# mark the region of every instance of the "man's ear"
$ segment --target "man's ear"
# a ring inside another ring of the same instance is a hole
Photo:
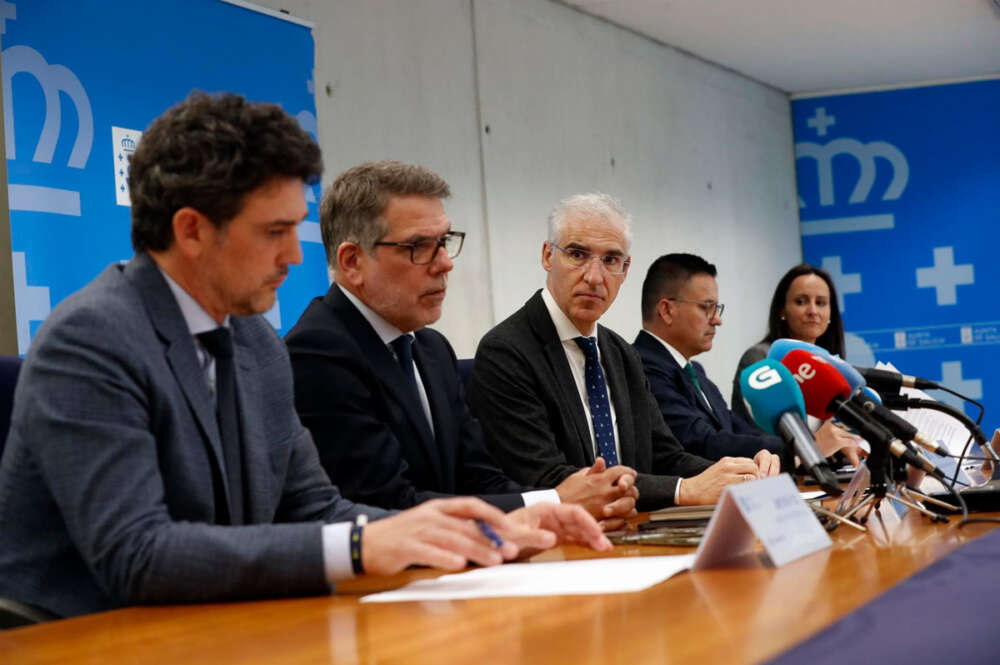
[[[657,304],[657,315],[668,326],[672,325],[672,321],[674,314],[674,303],[666,298],[661,298]]]
[[[349,285],[357,287],[362,285],[363,281],[362,265],[364,261],[372,259],[362,249],[358,243],[346,241],[337,246],[335,272]]]
[[[217,230],[210,220],[202,213],[193,207],[187,206],[176,211],[172,218],[172,226],[174,237],[174,244],[183,255],[192,258],[197,258],[202,252],[207,243],[214,242]]]
[[[549,242],[545,241],[543,243],[541,255],[541,263],[543,268],[546,272],[550,271],[552,267],[552,262],[551,264],[553,250]]]

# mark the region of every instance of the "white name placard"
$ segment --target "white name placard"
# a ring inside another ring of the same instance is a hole
[[[831,547],[831,540],[813,512],[805,502],[787,473],[777,476],[726,487],[710,520],[692,566],[694,570],[710,568],[750,552],[756,540],[761,541],[773,566],[777,567],[808,554]]]

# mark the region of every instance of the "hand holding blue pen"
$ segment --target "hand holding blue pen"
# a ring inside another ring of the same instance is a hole
[[[494,547],[499,548],[504,545],[504,541],[489,524],[480,519],[476,519],[475,521],[480,530],[485,537],[490,540]]]

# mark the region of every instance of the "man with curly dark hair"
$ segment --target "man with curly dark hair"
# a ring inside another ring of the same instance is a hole
[[[415,563],[457,570],[469,561],[492,566],[516,555],[520,547],[550,547],[561,534],[603,549],[610,547],[596,522],[578,506],[550,506],[505,516],[479,499],[438,500],[398,514],[344,500],[321,468],[313,442],[294,411],[291,371],[285,346],[260,314],[271,307],[289,266],[302,260],[296,229],[307,213],[303,186],[320,177],[320,150],[295,121],[275,105],[250,103],[238,95],[194,95],[152,122],[133,156],[130,185],[135,258],[109,267],[90,284],[58,306],[38,331],[19,376],[9,438],[0,469],[0,594],[62,617],[133,604],[198,602],[327,592],[335,581],[363,572],[387,575]],[[505,541],[497,547],[475,523],[476,518],[491,524]]]

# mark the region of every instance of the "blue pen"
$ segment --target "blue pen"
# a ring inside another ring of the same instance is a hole
[[[502,547],[504,543],[503,539],[499,536],[493,528],[484,521],[478,518],[475,522],[484,536],[490,540],[494,547]]]

